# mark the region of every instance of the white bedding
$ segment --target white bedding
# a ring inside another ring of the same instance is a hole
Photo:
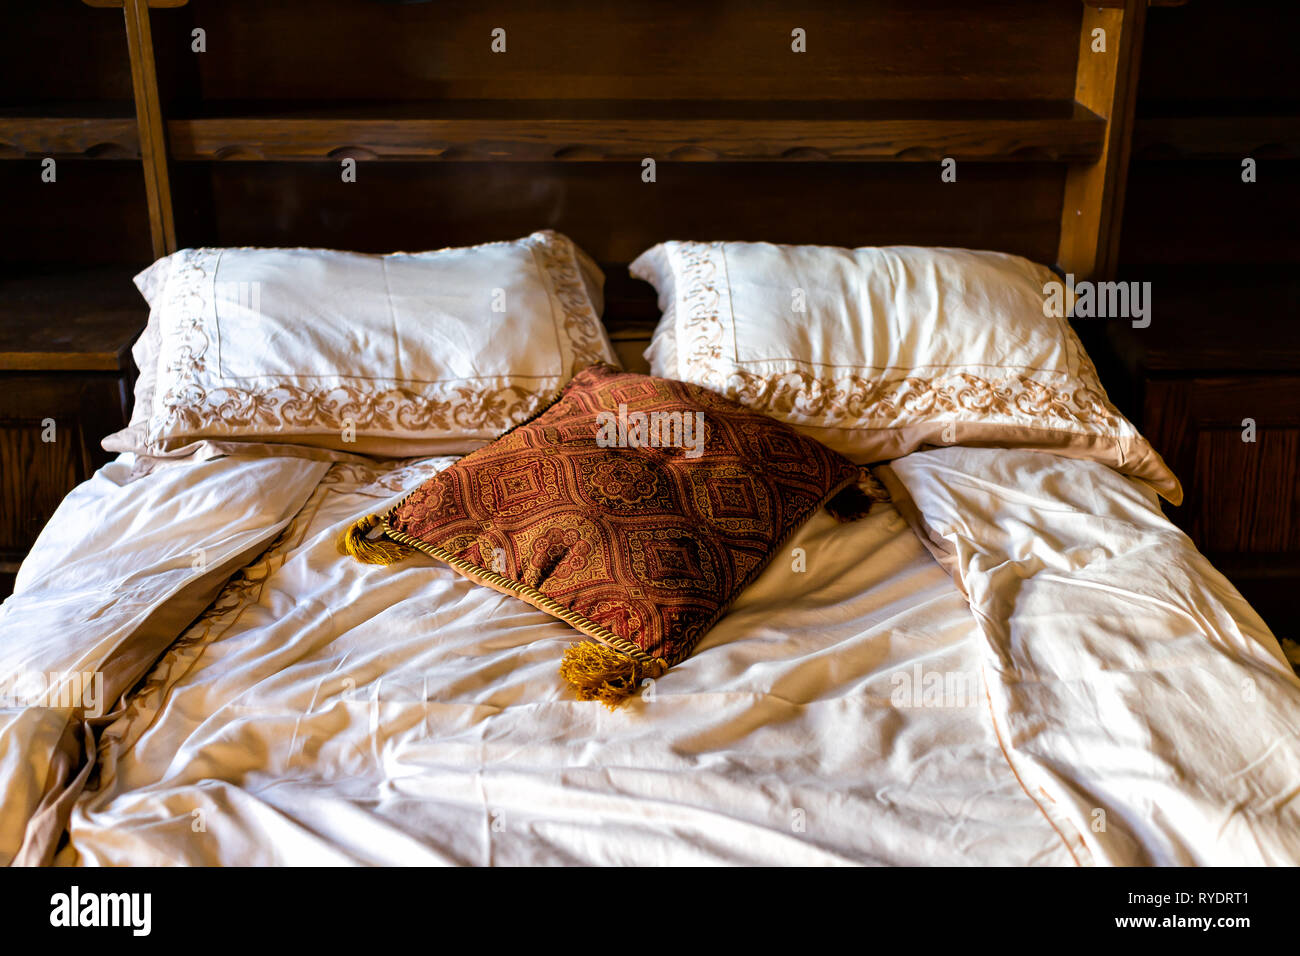
[[[52,745],[26,725],[41,708],[8,708],[0,740],[4,793],[0,855],[38,863],[55,852],[50,819],[67,820],[57,863],[534,863],[661,864],[1299,862],[1300,685],[1254,612],[1160,514],[1150,491],[1102,466],[1031,451],[942,449],[897,460],[887,478],[919,535],[888,505],[853,525],[815,516],[690,657],[618,712],[574,700],[556,674],[561,652],[577,636],[564,624],[421,557],[388,568],[358,564],[335,552],[336,533],[359,515],[376,511],[450,459],[368,466],[287,459],[221,459],[202,477],[185,464],[121,486],[97,478],[59,511],[0,615],[0,663],[22,666],[26,633],[48,634],[42,668],[73,667],[116,645],[48,577],[83,534],[128,543],[130,530],[166,520],[184,536],[222,537],[209,511],[235,487],[260,489],[248,516],[224,518],[231,539],[276,543],[231,579],[212,605],[167,648],[100,733],[95,771],[78,783],[71,757],[49,783]],[[156,481],[202,484],[213,478],[210,493],[170,506]],[[178,601],[148,573],[136,576],[157,614]],[[37,796],[58,804],[65,810],[25,824]],[[207,578],[182,574],[180,595],[200,593]],[[121,499],[86,523],[99,494]]]
[[[1300,861],[1300,683],[1268,629],[1230,583],[1159,513],[1153,492],[1138,482],[1122,480],[1102,464],[955,446],[901,458],[888,469],[910,496],[913,518],[969,596],[983,637],[983,666],[993,722],[1018,776],[1077,834],[1095,861],[1117,864],[1294,864]]]
[[[0,608],[0,863],[46,861],[67,815],[66,797],[73,797],[91,768],[79,758],[89,744],[89,725],[103,724],[109,707],[148,670],[181,630],[205,608],[233,573],[263,550],[300,508],[327,465],[300,459],[247,460],[224,458],[161,470],[147,479],[132,482],[130,461],[112,462],[66,497],[19,570],[14,592]],[[38,705],[73,701],[83,706],[25,706],[35,677]],[[80,676],[96,675],[74,698]]]

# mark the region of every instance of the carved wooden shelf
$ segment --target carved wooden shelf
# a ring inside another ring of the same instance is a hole
[[[397,160],[527,161],[686,160],[769,161],[800,159],[827,161],[936,161],[944,157],[988,161],[1089,161],[1100,155],[1105,120],[1072,102],[901,102],[641,101],[466,101],[426,104],[341,106],[329,109],[269,106],[209,107],[203,115],[177,116],[166,123],[172,160],[318,161],[345,158]]]
[[[148,318],[148,308],[132,283],[133,268],[108,266],[71,269],[58,267],[0,274],[0,372],[39,371],[119,372],[131,369],[130,348]]]
[[[1135,159],[1247,158],[1300,159],[1300,113],[1218,116],[1211,114],[1188,116],[1158,116],[1136,119],[1132,150]]]
[[[140,159],[137,125],[131,105],[127,104],[73,104],[18,108],[0,106],[0,159],[17,159],[49,156],[60,157],[73,156],[100,159]]]

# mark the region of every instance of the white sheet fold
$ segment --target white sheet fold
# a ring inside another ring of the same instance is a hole
[[[1300,861],[1300,683],[1270,632],[1237,591],[1161,513],[1151,490],[1098,464],[1025,451],[954,447],[912,454],[883,469],[896,497],[967,594],[983,637],[981,661],[998,738],[1029,791],[1045,810],[1063,818],[1094,860],[1117,864],[1295,864]]]
[[[106,466],[66,496],[19,570],[14,592],[0,608],[0,756],[0,787],[0,861],[46,862],[67,814],[43,815],[41,811],[58,803],[80,772],[82,743],[64,733],[70,719],[99,719],[148,670],[182,630],[207,606],[233,573],[269,544],[300,507],[328,465],[300,459],[216,459],[131,480],[130,456]],[[76,706],[48,706],[68,700]]]

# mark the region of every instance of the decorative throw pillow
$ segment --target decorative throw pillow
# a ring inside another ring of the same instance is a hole
[[[836,495],[831,512],[848,521],[871,507],[857,465],[781,423],[697,386],[594,365],[575,376],[551,407],[426,481],[388,511],[359,520],[340,538],[340,550],[366,562],[386,564],[418,551],[444,562],[469,579],[514,596],[570,624],[592,640],[569,648],[560,671],[582,699],[600,699],[612,707],[636,691],[642,677],[656,677],[686,656],[806,518]]]
[[[544,230],[519,240],[424,252],[372,255],[316,249],[230,248],[185,249],[157,262],[135,280],[151,306],[150,321],[134,353],[140,365],[135,408],[129,428],[105,439],[105,448],[155,459],[184,456],[200,451],[323,449],[336,453],[408,456],[464,453],[485,444],[550,401],[574,372],[596,361],[617,361],[600,320],[602,274],[565,236]]]
[[[646,353],[651,373],[699,384],[787,422],[860,463],[890,460],[928,445],[965,444],[1028,447],[1101,462],[1146,481],[1176,505],[1183,496],[1177,479],[1137,429],[1110,403],[1089,358],[1067,320],[1053,308],[1054,273],[1019,256],[972,250],[898,246],[854,249],[733,242],[668,242],[651,248],[630,265],[631,273],[656,286],[663,316]]]

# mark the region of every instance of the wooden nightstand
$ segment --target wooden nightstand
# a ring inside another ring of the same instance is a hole
[[[11,592],[15,571],[36,537],[66,493],[112,456],[100,449],[100,438],[122,427],[129,420],[135,371],[129,349],[147,321],[147,308],[130,282],[130,271],[112,269],[0,279],[0,598]]]
[[[1117,398],[1183,482],[1184,505],[1165,511],[1252,603],[1279,637],[1300,638],[1300,388],[1300,286],[1286,268],[1206,268],[1148,269],[1123,278],[1152,281],[1152,321],[1147,329],[1133,329],[1130,323],[1108,319],[1105,334],[1121,376]]]

